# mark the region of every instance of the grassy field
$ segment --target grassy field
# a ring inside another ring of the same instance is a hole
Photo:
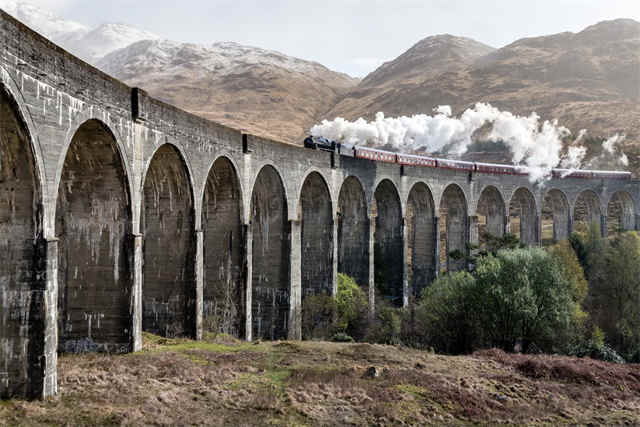
[[[60,394],[51,400],[30,402],[17,400],[0,403],[0,425],[231,425],[426,425],[490,423],[546,425],[569,424],[640,424],[640,365],[615,365],[591,360],[562,357],[509,355],[495,349],[463,357],[441,356],[402,347],[361,344],[344,344],[317,342],[265,342],[254,344],[223,337],[203,341],[171,340],[145,335],[144,351],[124,356],[90,355],[62,356],[59,362]]]

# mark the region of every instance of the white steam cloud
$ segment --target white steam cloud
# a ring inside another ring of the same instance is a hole
[[[331,140],[351,144],[386,146],[399,151],[417,150],[432,153],[438,152],[458,156],[464,154],[472,143],[472,136],[478,131],[486,132],[481,139],[493,142],[503,142],[510,150],[512,163],[529,168],[531,182],[535,182],[549,179],[552,168],[580,169],[588,150],[581,144],[586,131],[581,131],[576,139],[567,150],[563,150],[563,140],[572,134],[568,128],[558,125],[557,120],[541,122],[540,118],[535,112],[528,116],[520,116],[506,111],[502,111],[485,103],[479,103],[465,111],[458,117],[453,117],[451,106],[440,106],[434,109],[434,115],[419,114],[408,117],[387,118],[382,112],[377,113],[374,121],[369,122],[361,118],[352,122],[339,117],[332,121],[325,120],[320,124],[313,126],[310,131],[313,136],[323,136]],[[628,164],[628,159],[617,147],[624,139],[624,135],[616,135],[603,143],[602,155],[588,164],[614,164],[624,166]]]

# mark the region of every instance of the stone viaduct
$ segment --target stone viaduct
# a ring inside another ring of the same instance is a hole
[[[127,352],[140,350],[142,330],[166,336],[201,336],[207,330],[223,331],[248,339],[301,339],[301,302],[306,295],[335,293],[338,271],[351,275],[367,290],[372,307],[376,298],[385,298],[402,307],[441,271],[460,267],[447,254],[479,239],[479,229],[502,235],[509,228],[528,244],[566,238],[577,222],[597,221],[606,229],[636,229],[640,193],[637,181],[566,179],[548,181],[544,186],[532,185],[525,176],[491,175],[422,167],[408,167],[346,157],[266,140],[204,120],[146,95],[85,64],[1,11],[0,77],[0,398],[15,396],[42,397],[57,393],[57,353],[86,351]]]

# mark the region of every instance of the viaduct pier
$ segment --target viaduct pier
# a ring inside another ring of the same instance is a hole
[[[368,293],[372,307],[377,294],[402,307],[441,271],[461,268],[448,254],[455,250],[465,251],[469,242],[477,242],[483,229],[499,236],[510,229],[526,244],[539,245],[543,239],[564,240],[579,222],[597,222],[605,230],[637,228],[640,196],[639,182],[612,177],[551,179],[542,186],[530,183],[528,177],[396,164],[343,156],[267,140],[207,121],[169,105],[90,67],[0,10],[0,376],[0,399],[15,396],[44,397],[57,393],[57,353],[95,351],[123,353],[140,350],[142,330],[166,336],[201,336],[205,330],[220,330],[248,339],[301,339],[302,300],[307,295],[336,293],[338,271],[352,276]]]

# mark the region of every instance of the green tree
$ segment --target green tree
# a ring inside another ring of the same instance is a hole
[[[497,254],[479,258],[474,273],[457,273],[441,277],[423,292],[417,316],[424,334],[425,342],[439,350],[451,353],[469,352],[479,348],[496,346],[509,351],[513,350],[516,343],[521,340],[525,352],[532,342],[545,351],[564,351],[567,345],[566,338],[569,334],[576,305],[572,297],[572,287],[561,264],[553,259],[551,254],[542,249],[499,250]]]
[[[478,304],[475,300],[474,295],[477,289],[475,279],[470,273],[462,271],[442,276],[423,290],[418,307],[416,309],[416,322],[415,333],[419,335],[419,340],[426,346],[431,346],[440,352],[451,354],[470,353],[475,349],[481,336],[481,320],[478,316]]]
[[[615,235],[610,241],[606,251],[604,273],[606,278],[594,292],[594,309],[598,324],[604,331],[610,344],[617,350],[629,359],[635,359],[640,352],[640,238],[636,232],[628,232]]]

